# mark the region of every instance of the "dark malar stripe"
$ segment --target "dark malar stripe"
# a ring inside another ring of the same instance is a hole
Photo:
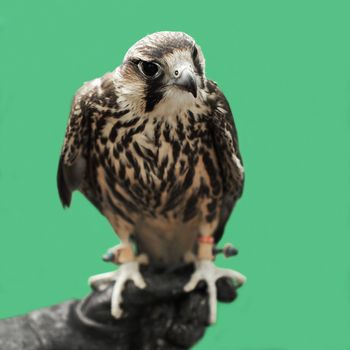
[[[148,92],[145,99],[146,101],[145,112],[150,112],[154,109],[155,105],[159,103],[162,99],[163,97],[163,93],[159,91],[151,89],[148,90],[151,92]]]

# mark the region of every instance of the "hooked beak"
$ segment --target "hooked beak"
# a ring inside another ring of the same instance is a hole
[[[194,74],[190,69],[186,68],[182,70],[182,71],[179,75],[179,76],[175,78],[174,84],[183,90],[190,92],[196,99],[197,95],[197,85]],[[176,77],[176,72],[175,75]]]

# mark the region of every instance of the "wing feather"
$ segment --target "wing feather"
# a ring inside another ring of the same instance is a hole
[[[77,189],[78,189],[85,175],[86,167],[86,154],[88,146],[89,134],[89,128],[88,117],[86,112],[89,96],[89,87],[86,83],[76,94],[73,100],[63,145],[59,162],[57,176],[57,183],[60,199],[64,207],[69,207],[71,202],[72,192]]]
[[[239,148],[237,132],[231,110],[228,102],[223,94],[213,81],[209,81],[208,86],[209,90],[215,98],[212,100],[213,114],[210,120],[210,128],[218,161],[220,166],[224,195],[219,224],[214,235],[215,241],[218,242],[224,233],[224,229],[236,202],[242,195],[244,183],[244,174],[243,163]]]

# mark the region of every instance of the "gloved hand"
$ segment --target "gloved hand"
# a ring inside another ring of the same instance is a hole
[[[113,285],[102,291],[94,291],[86,298],[79,301],[68,301],[52,307],[34,311],[25,316],[0,321],[0,349],[9,350],[144,350],[162,350],[189,349],[204,335],[208,318],[208,307],[205,283],[199,283],[196,289],[190,293],[184,293],[183,288],[193,271],[190,265],[170,272],[162,273],[155,273],[149,269],[141,271],[148,286],[143,290],[136,288],[132,282],[128,283],[123,293],[124,302],[123,306],[124,312],[122,318],[117,320],[110,315],[110,302]],[[223,279],[217,281],[219,301],[230,302],[236,298],[236,291],[231,280]]]

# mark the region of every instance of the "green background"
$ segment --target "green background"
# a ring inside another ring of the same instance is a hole
[[[138,39],[149,33],[161,30],[179,30],[191,34],[202,47],[207,61],[207,76],[217,82],[229,99],[237,124],[246,170],[246,186],[244,195],[228,225],[223,242],[233,242],[240,250],[239,257],[229,260],[219,259],[218,264],[236,268],[248,277],[248,283],[241,289],[239,299],[231,305],[219,305],[219,322],[209,330],[204,339],[195,349],[288,350],[341,350],[350,348],[349,174],[350,84],[350,2],[330,1],[171,1],[18,1],[0,0],[0,9],[0,318],[13,316],[74,297],[81,297],[88,294],[87,277],[112,268],[99,260],[106,248],[115,244],[116,239],[107,221],[79,194],[75,194],[72,208],[65,211],[60,207],[55,184],[56,169],[72,96],[83,82],[102,75],[119,65],[127,49]]]

